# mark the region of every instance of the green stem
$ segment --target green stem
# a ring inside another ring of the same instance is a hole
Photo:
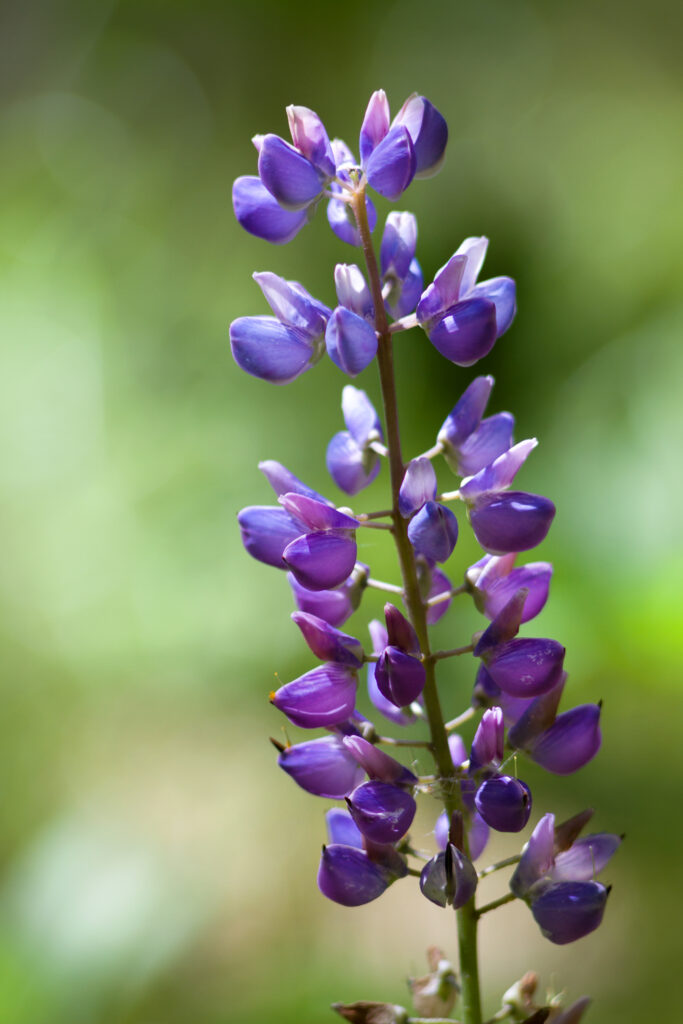
[[[448,738],[436,684],[434,660],[431,655],[425,605],[421,596],[414,553],[407,532],[407,522],[399,513],[398,499],[405,468],[402,456],[394,369],[392,336],[384,307],[380,277],[368,222],[364,189],[360,189],[352,197],[351,204],[358,227],[375,308],[375,326],[379,336],[377,356],[384,409],[391,485],[393,533],[404,586],[404,599],[424,657],[426,676],[423,698],[431,735],[432,750],[442,788],[442,798],[449,818],[455,810],[462,812],[463,808],[448,744]],[[482,1024],[477,958],[477,917],[473,899],[456,912],[460,953],[463,1017],[463,1024]]]

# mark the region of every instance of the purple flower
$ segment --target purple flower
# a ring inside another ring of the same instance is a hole
[[[343,799],[362,782],[364,773],[362,769],[344,745],[340,736],[326,736],[282,749],[278,758],[278,765],[292,777],[299,786],[311,794],[331,799]]]
[[[354,668],[360,668],[363,663],[363,651],[362,644],[355,638],[342,632],[330,625],[324,620],[312,614],[303,612],[294,612],[291,616],[292,620],[298,625],[308,645],[314,654],[322,660],[348,665]]]
[[[564,882],[548,885],[531,904],[532,913],[544,936],[554,943],[562,945],[578,940],[595,930],[602,921],[609,890],[599,883],[592,881],[583,882]]]
[[[320,358],[324,350],[323,337],[330,310],[316,300],[297,282],[290,282],[271,273],[254,274],[275,316],[240,317],[230,324],[230,339],[233,356],[239,367],[249,374],[276,384],[286,384],[313,366]]]
[[[549,639],[523,638],[516,638],[500,645],[483,656],[487,670],[495,683],[504,692],[514,697],[532,697],[549,691],[560,679],[565,652],[565,648],[557,642]]]
[[[267,133],[261,140],[258,163],[259,177],[266,188],[283,208],[294,211],[301,210],[311,205],[322,193],[325,183],[325,176],[295,147],[287,143],[277,135]]]
[[[374,328],[367,320],[342,306],[338,306],[332,314],[328,322],[325,334],[325,342],[328,354],[334,363],[345,373],[352,377],[357,375],[371,363],[377,352],[377,338]]]
[[[284,209],[264,186],[260,178],[256,176],[240,176],[234,181],[232,193],[233,205],[236,218],[242,227],[249,233],[274,244],[285,244],[292,240],[308,221],[308,214],[306,210],[293,211]]]
[[[420,696],[425,685],[426,673],[423,663],[416,657],[406,653],[397,646],[388,645],[381,654],[375,668],[375,679],[378,687],[383,696],[398,708],[406,708]]]
[[[323,848],[317,880],[320,891],[329,899],[344,906],[358,906],[368,903],[380,896],[393,880],[387,869],[371,860],[364,851],[348,845],[332,844]]]
[[[365,587],[368,574],[366,567],[357,562],[351,576],[335,589],[323,590],[310,590],[300,584],[290,571],[287,576],[297,607],[302,611],[313,614],[323,619],[331,625],[339,627],[349,618],[358,607]]]
[[[620,845],[621,837],[606,833],[594,834],[579,838],[578,833],[593,812],[587,812],[556,827],[553,813],[545,814],[537,824],[528,842],[523,849],[522,856],[510,880],[510,887],[513,893],[528,902],[533,902],[539,893],[545,889],[549,883],[586,882],[591,880],[602,871]]]
[[[448,136],[447,123],[439,111],[423,96],[412,94],[404,103],[393,123],[404,125],[410,134],[414,146],[416,161],[415,177],[420,178],[427,178],[436,174],[440,169],[444,159]]]
[[[286,547],[301,534],[301,528],[284,509],[268,506],[251,506],[241,510],[238,514],[238,522],[240,527],[242,542],[248,553],[255,559],[277,568],[285,568],[283,553]]]
[[[445,506],[433,501],[428,501],[411,520],[408,526],[408,536],[416,552],[436,562],[444,562],[450,557],[457,541],[458,533],[458,522],[452,511]]]
[[[418,654],[420,650],[417,634],[409,620],[392,604],[387,602],[384,607],[384,611],[387,630],[388,643],[397,647],[407,653]]]
[[[372,842],[383,844],[394,843],[404,836],[412,823],[416,810],[415,800],[406,790],[386,782],[371,781],[359,785],[346,799],[349,812],[361,832]]]
[[[494,278],[479,284],[475,283],[485,256],[488,240],[484,238],[467,238],[455,254],[437,273],[434,280],[423,293],[417,307],[417,318],[430,340],[445,357],[459,365],[468,366],[479,360],[489,352],[497,339],[508,329],[515,313],[515,285],[511,278],[504,277]]]
[[[532,759],[542,767],[555,774],[563,775],[573,773],[586,764],[598,753],[601,744],[600,715],[602,707],[598,704],[584,704],[571,709],[559,715],[548,729],[530,743],[526,748]]]
[[[475,804],[479,813],[485,822],[497,831],[504,832],[519,832],[526,826],[531,812],[532,799],[529,787],[521,780],[505,775],[497,775],[484,781],[476,792]]]
[[[270,696],[271,702],[288,717],[292,723],[303,728],[330,727],[346,721],[354,712],[357,683],[356,673],[347,666],[330,663],[318,667],[282,686]]]
[[[326,457],[327,467],[336,484],[348,494],[353,495],[371,483],[379,473],[380,457],[371,447],[372,442],[383,440],[382,428],[376,412],[366,393],[350,385],[346,385],[342,392],[342,410],[347,430],[335,434],[328,446]]]
[[[493,556],[487,555],[468,569],[466,575],[466,581],[473,587],[472,592],[478,608],[488,619],[494,619],[511,598],[522,588],[528,591],[524,604],[521,622],[529,621],[542,610],[547,600],[553,568],[549,562],[536,562],[513,568],[516,556],[515,552],[501,556]]]
[[[357,552],[355,537],[350,530],[327,530],[301,535],[286,546],[282,556],[285,563],[300,584],[310,590],[328,590],[342,584],[350,575],[355,565]]]
[[[279,500],[289,514],[313,532],[303,533],[287,545],[282,556],[285,563],[301,585],[310,590],[327,590],[342,584],[350,575],[355,566],[356,554],[355,528],[358,524],[357,520],[338,511],[333,507],[302,494],[289,493],[280,496]]]
[[[508,492],[484,494],[477,498],[469,510],[469,518],[476,537],[481,546],[492,554],[498,555],[529,550],[535,547],[545,539],[556,512],[553,502],[542,496],[521,492]]]

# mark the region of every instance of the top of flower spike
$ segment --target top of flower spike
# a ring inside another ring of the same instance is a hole
[[[237,219],[247,231],[274,244],[286,244],[301,230],[323,195],[333,193],[328,209],[328,219],[333,230],[343,240],[359,245],[355,224],[349,223],[343,192],[350,184],[361,188],[368,184],[386,198],[397,199],[415,177],[427,177],[437,172],[443,161],[448,135],[445,119],[425,97],[414,94],[408,98],[392,122],[386,94],[380,89],[371,96],[360,130],[360,165],[344,142],[335,138],[331,142],[321,118],[307,107],[295,105],[286,108],[292,143],[274,134],[255,135],[253,141],[258,153],[258,176],[242,176],[236,180],[233,189],[233,203]],[[377,220],[373,210],[369,210],[371,222]]]

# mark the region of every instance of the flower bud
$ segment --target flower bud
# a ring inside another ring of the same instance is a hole
[[[397,707],[402,708],[407,707],[420,696],[424,687],[426,678],[425,667],[421,661],[398,648],[393,646],[388,646],[381,654],[375,669],[375,678],[380,692],[392,703]]]
[[[450,842],[444,851],[440,852],[425,865],[420,875],[420,889],[427,899],[439,906],[443,907],[450,905],[457,909],[467,903],[475,893],[477,882],[477,873],[471,862],[464,853]]]
[[[333,362],[345,373],[351,376],[356,376],[371,363],[377,353],[377,338],[374,328],[366,320],[342,306],[338,306],[333,313],[328,322],[325,335],[325,341],[328,353]]]
[[[437,492],[437,483],[436,474],[430,460],[424,457],[419,457],[411,461],[406,468],[399,492],[399,511],[404,518],[408,518],[428,501],[432,501],[435,497]]]
[[[285,244],[292,240],[308,220],[307,211],[292,211],[284,209],[264,186],[259,177],[253,176],[240,176],[234,181],[232,193],[233,205],[236,218],[242,227],[248,232],[273,244]]]
[[[563,882],[547,885],[531,904],[532,913],[544,936],[554,943],[562,945],[575,941],[594,931],[601,924],[609,890],[599,882],[587,881],[585,882]]]
[[[362,163],[364,167],[373,152],[388,133],[390,125],[390,110],[388,101],[384,90],[377,90],[371,96],[364,117],[360,132],[359,143],[359,149]]]
[[[486,780],[481,784],[475,796],[476,807],[484,821],[498,832],[519,832],[526,826],[531,812],[532,799],[529,787],[522,781],[506,775],[499,775]]]
[[[371,702],[382,715],[395,724],[404,726],[411,724],[415,721],[415,714],[408,708],[402,709],[397,707],[382,694],[378,687],[375,675],[375,662],[370,661],[367,665],[367,678],[368,692]],[[371,637],[374,653],[379,655],[388,644],[388,638],[385,626],[377,620],[372,620],[369,624],[369,630]]]
[[[372,323],[374,328],[374,305],[371,293],[364,276],[359,267],[354,264],[337,264],[334,273],[336,291],[339,305]]]
[[[387,602],[384,607],[384,611],[387,630],[387,644],[397,647],[406,653],[418,654],[420,650],[419,641],[414,628],[408,619],[392,604]]]
[[[259,175],[266,188],[274,197],[281,206],[288,210],[297,211],[309,206],[323,191],[324,176],[319,173],[310,161],[292,146],[274,134],[266,134],[262,140],[258,162]]]
[[[505,727],[501,707],[494,707],[485,711],[475,733],[471,748],[469,772],[473,773],[484,768],[499,768],[504,756]]]
[[[417,237],[417,221],[413,213],[393,211],[388,214],[382,239],[380,251],[380,266],[382,277],[391,275],[401,280],[405,279],[409,273],[411,265],[415,257]]]
[[[312,163],[317,170],[327,177],[335,177],[335,160],[328,136],[322,121],[315,112],[303,106],[290,105],[286,109],[292,141],[297,150]]]
[[[438,566],[430,564],[429,560],[425,558],[418,558],[418,573],[420,577],[429,573],[429,588],[424,596],[428,600],[444,594],[450,594],[453,587],[452,582]],[[428,607],[426,611],[426,617],[428,625],[433,625],[445,615],[449,608],[452,600],[450,596],[448,598]],[[428,566],[425,572],[424,566]]]
[[[363,771],[338,736],[326,736],[321,738],[287,747],[279,755],[278,764],[303,789],[311,794],[331,799],[343,799],[363,781]]]
[[[301,631],[308,645],[314,654],[322,660],[345,664],[355,668],[361,668],[364,658],[362,645],[359,640],[342,632],[330,625],[324,620],[310,613],[294,612],[291,617]]]
[[[542,496],[519,492],[508,491],[503,493],[483,494],[476,498],[469,512],[469,518],[477,540],[485,550],[497,555],[528,550],[540,544],[548,532],[556,511],[553,502]]]
[[[363,835],[373,842],[383,844],[388,844],[396,842],[405,835],[412,823],[416,810],[415,800],[406,790],[386,782],[371,781],[360,785],[347,797],[347,804],[350,814]]]
[[[271,701],[294,724],[304,728],[330,727],[346,721],[354,712],[357,683],[356,673],[348,667],[330,663],[316,668],[282,686],[271,695]]]
[[[408,526],[408,536],[416,552],[432,560],[439,562],[444,562],[450,557],[457,541],[458,533],[458,522],[452,511],[445,506],[429,500],[411,520]]]

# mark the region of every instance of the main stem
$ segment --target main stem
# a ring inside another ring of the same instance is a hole
[[[405,468],[402,456],[394,370],[392,336],[385,311],[380,277],[368,222],[365,192],[362,188],[354,194],[351,204],[358,227],[375,308],[375,325],[379,336],[377,356],[385,417],[391,483],[393,532],[404,588],[405,601],[423,653],[426,675],[423,698],[431,735],[432,751],[441,783],[444,806],[450,818],[453,812],[463,810],[459,788],[457,784],[435,678],[435,664],[430,647],[425,605],[421,596],[414,553],[407,532],[407,522],[399,513],[398,499]],[[477,917],[473,898],[456,912],[461,976],[462,1024],[482,1024],[477,953]]]

